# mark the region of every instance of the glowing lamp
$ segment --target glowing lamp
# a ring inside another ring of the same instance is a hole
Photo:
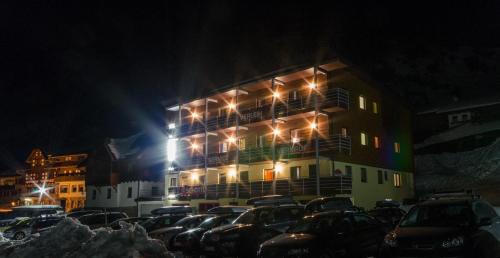
[[[200,116],[195,110],[192,114],[192,116],[194,119],[198,119]]]
[[[317,86],[316,83],[312,82],[314,83],[309,83],[308,85],[310,89],[316,89]]]
[[[236,142],[236,138],[233,136],[229,136],[231,137],[228,137],[227,141],[230,143],[235,143]]]
[[[199,145],[197,143],[193,143],[192,142],[191,147],[193,150],[198,150],[199,149]]]
[[[283,172],[284,168],[285,167],[281,164],[279,163],[275,165],[275,170],[278,174],[279,173]]]
[[[169,123],[168,126],[169,129],[175,129],[175,125],[176,127],[175,123]]]
[[[236,170],[230,170],[228,173],[229,177],[234,177],[232,178],[236,177]]]
[[[310,124],[310,128],[313,129],[317,129],[317,124],[314,122]]]
[[[293,137],[292,139],[292,143],[294,143],[295,144],[300,142],[300,139],[297,137]]]
[[[235,104],[231,102],[232,103],[229,103],[227,107],[229,107],[227,108],[231,110],[236,108],[236,105]]]
[[[279,136],[280,132],[281,131],[277,128],[273,129],[273,132],[274,136]]]
[[[170,138],[167,141],[167,160],[171,162],[174,161],[175,161],[176,157],[177,141],[177,139],[168,137]]]
[[[273,94],[274,99],[275,98],[279,98],[280,97],[280,93],[277,91],[276,90]]]
[[[198,174],[196,173],[192,173],[191,175],[191,179],[194,181],[196,181],[198,178]]]

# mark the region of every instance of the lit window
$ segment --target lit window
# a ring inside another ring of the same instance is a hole
[[[240,138],[239,141],[239,149],[241,150],[245,150],[246,148],[246,139],[244,138]]]
[[[393,177],[394,181],[393,184],[394,182],[394,187],[400,187],[401,185],[401,175],[398,173],[394,173]]]
[[[377,149],[381,148],[380,147],[380,141],[378,136],[375,136],[374,139],[374,147]]]
[[[362,132],[360,135],[361,137],[360,141],[361,139],[361,145],[367,145],[367,137],[366,133]]]
[[[396,153],[400,153],[400,143],[399,142],[395,142],[394,144],[394,148]]]
[[[366,110],[366,100],[364,96],[359,96],[359,105],[360,109],[365,110]]]
[[[228,142],[221,142],[219,145],[219,151],[220,153],[224,153],[228,151]]]
[[[347,128],[343,127],[345,128],[341,128],[341,133],[342,137],[345,137],[343,138],[347,137]]]
[[[378,114],[379,110],[378,112],[378,103],[377,102],[373,102],[372,104],[373,108],[373,112],[374,114]]]
[[[290,130],[291,142],[294,144],[300,143],[299,129],[292,129]]]

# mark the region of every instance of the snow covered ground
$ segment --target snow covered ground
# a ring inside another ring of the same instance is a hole
[[[466,189],[478,189],[486,187],[495,187],[500,185],[500,139],[498,139],[490,145],[470,151],[457,153],[449,153],[420,155],[415,157],[416,179],[416,186],[419,191],[428,192],[435,190]]]
[[[75,258],[92,257],[96,258],[117,257],[144,258],[169,257],[174,257],[174,254],[169,253],[161,241],[152,239],[148,237],[146,231],[140,226],[124,223],[121,230],[113,230],[106,228],[100,228],[92,231],[88,227],[68,218],[66,218],[52,229],[40,236],[23,241],[8,241],[2,238],[0,240],[0,257],[11,258],[26,258],[31,257],[50,258],[55,257],[70,258]]]

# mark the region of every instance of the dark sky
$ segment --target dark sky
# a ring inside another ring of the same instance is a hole
[[[136,1],[130,5],[122,2],[64,1],[5,1],[0,4],[0,76],[2,121],[0,129],[0,165],[14,167],[34,147],[40,147],[50,153],[85,150],[103,144],[104,138],[125,136],[142,128],[160,127],[162,122],[161,100],[180,96],[194,96],[204,89],[211,89],[290,65],[309,63],[339,55],[354,64],[384,85],[399,92],[417,109],[451,99],[451,95],[465,98],[498,93],[500,69],[499,33],[500,29],[498,1],[416,1],[410,4],[405,1],[373,1],[369,4],[360,2],[288,1]]]

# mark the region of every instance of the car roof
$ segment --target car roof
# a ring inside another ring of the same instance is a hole
[[[476,199],[472,200],[473,199],[438,199],[436,200],[428,200],[418,204],[416,205],[421,206],[432,206],[437,205],[435,206],[444,205],[448,205],[459,204],[470,205],[473,201],[477,201]]]

